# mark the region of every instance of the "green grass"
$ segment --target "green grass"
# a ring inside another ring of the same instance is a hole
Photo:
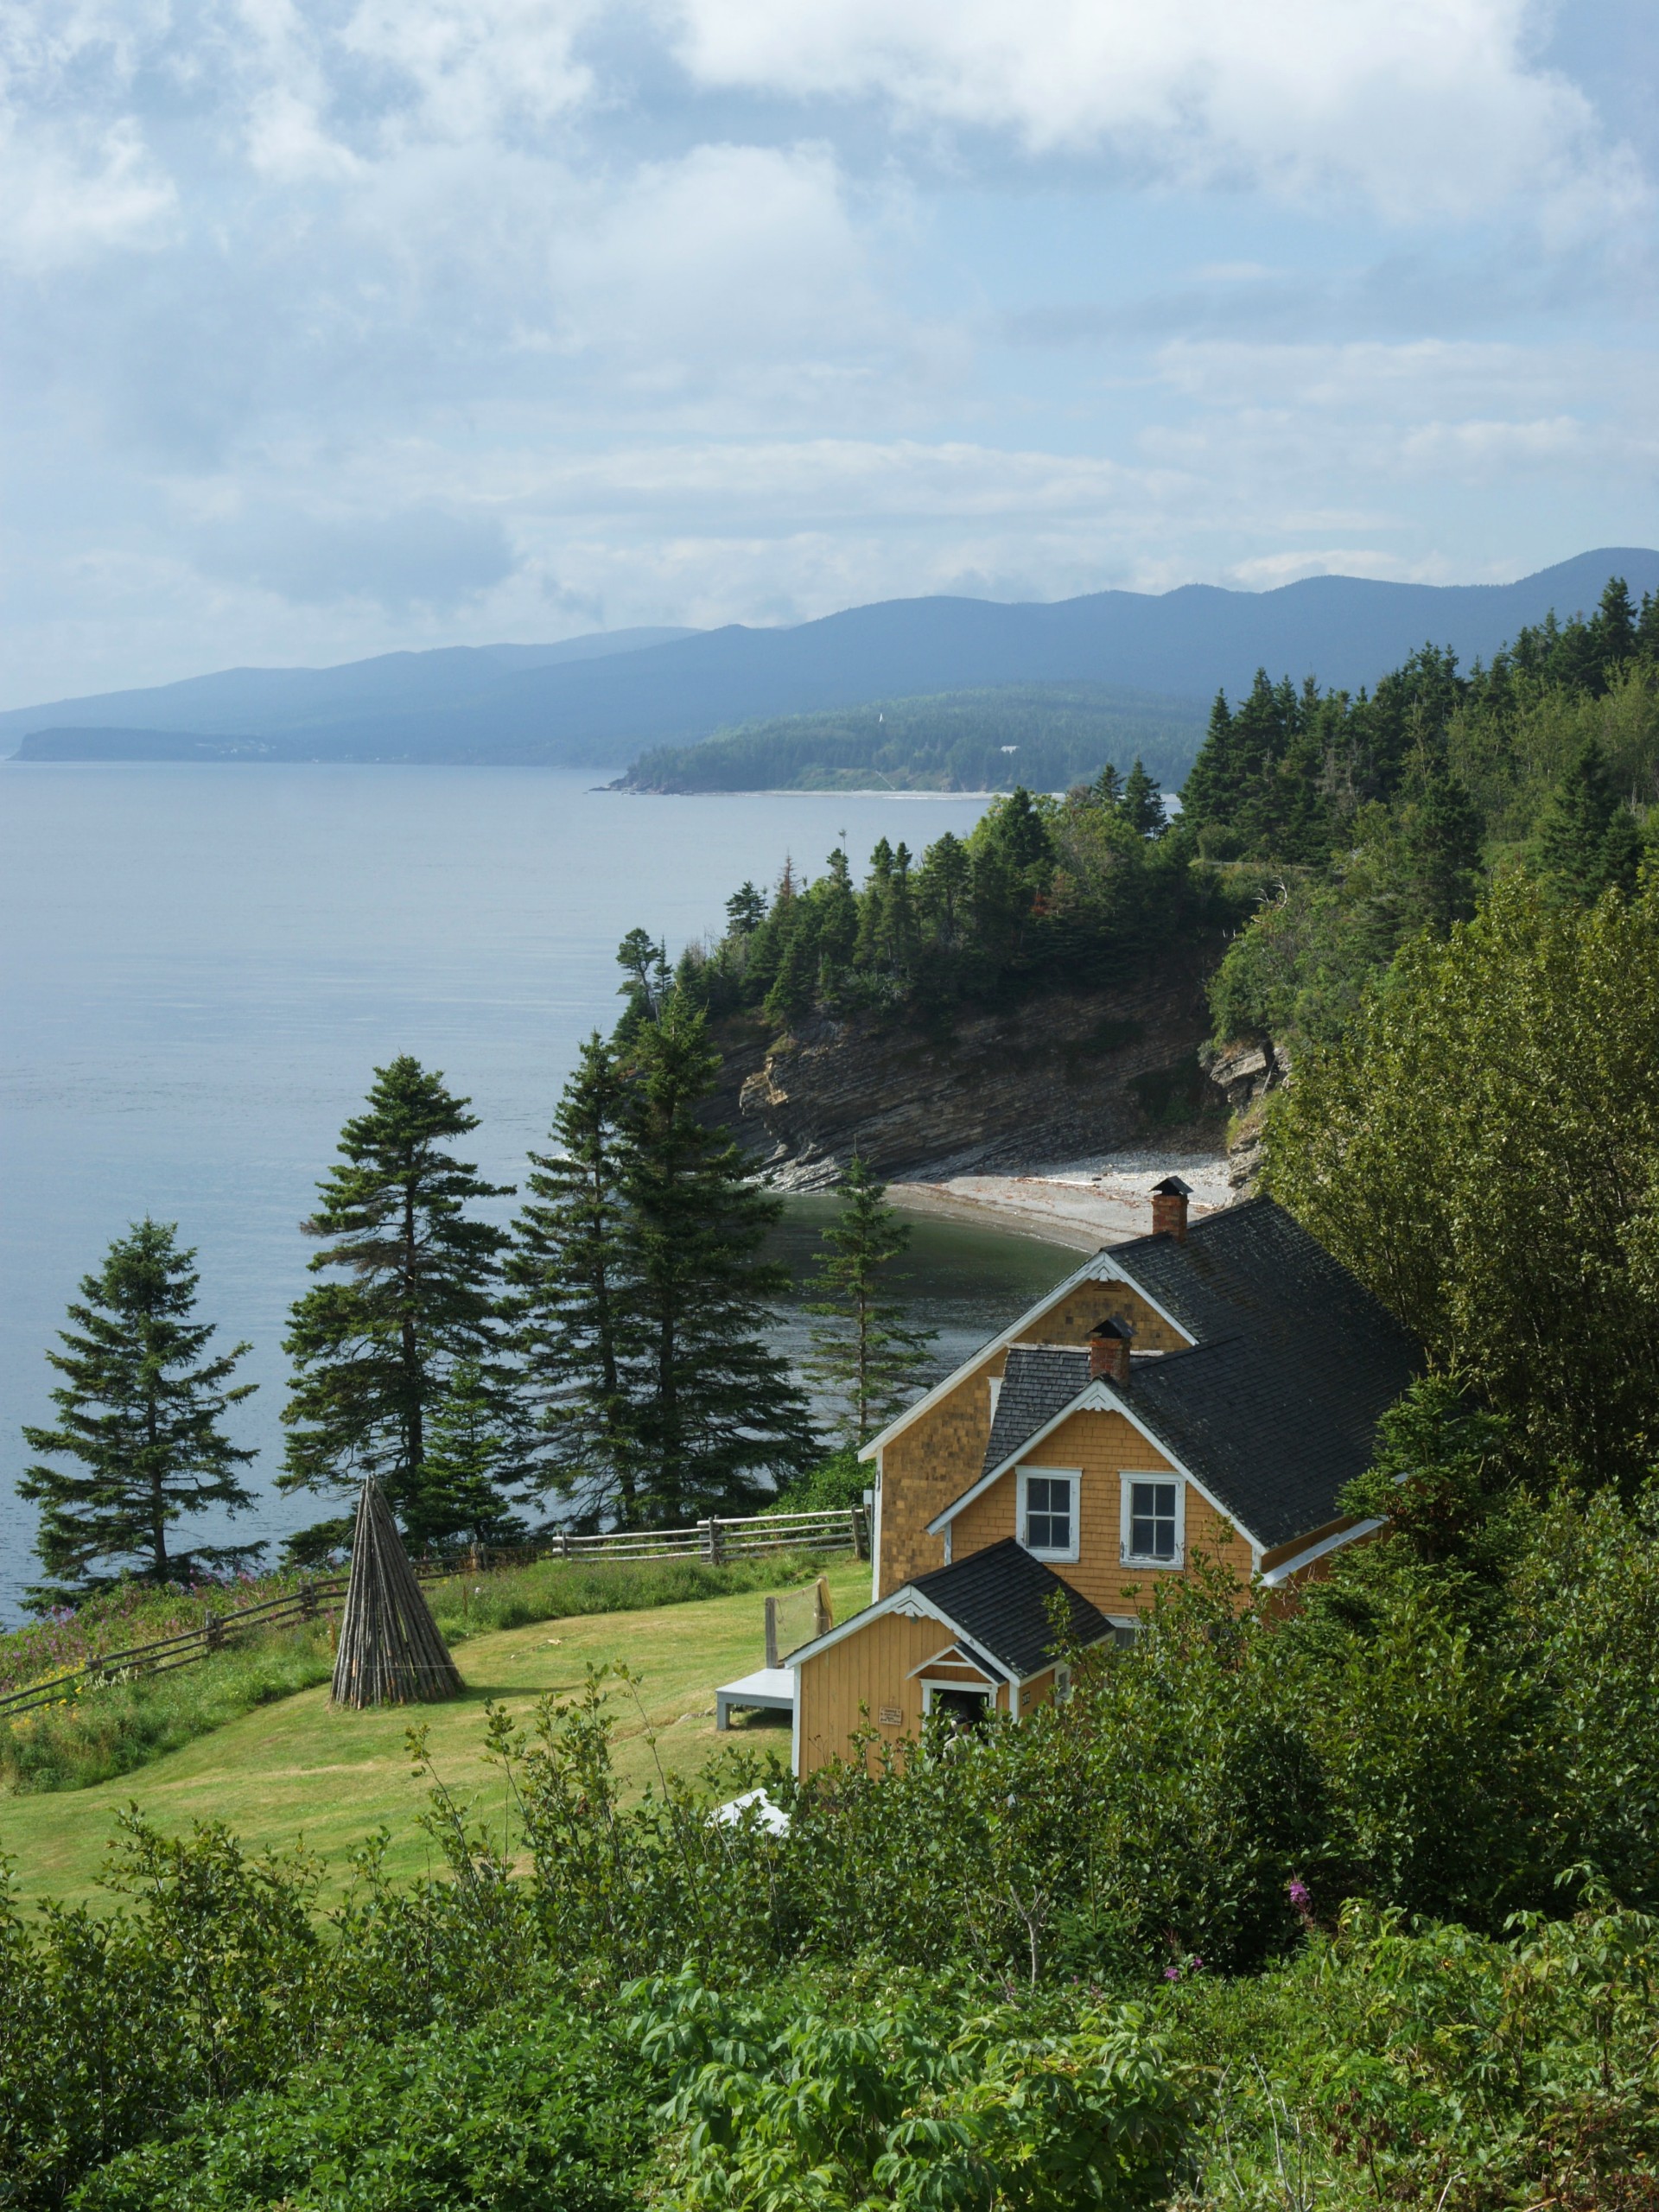
[[[639,1694],[618,1700],[617,1768],[628,1786],[642,1789],[662,1768],[693,1775],[727,1744],[788,1751],[787,1726],[756,1715],[725,1738],[714,1732],[714,1692],[719,1684],[764,1663],[762,1592],[799,1587],[799,1571],[772,1560],[715,1572],[750,1580],[748,1588],[638,1610],[597,1611],[581,1606],[516,1625],[474,1630],[458,1647],[467,1694],[448,1704],[359,1713],[331,1710],[322,1683],[255,1707],[130,1774],[73,1790],[38,1791],[0,1798],[0,1853],[12,1859],[25,1897],[72,1901],[93,1896],[117,1811],[133,1802],[166,1833],[184,1833],[194,1820],[220,1820],[255,1848],[288,1848],[300,1840],[329,1860],[331,1895],[347,1878],[349,1852],[383,1822],[392,1834],[386,1864],[398,1879],[435,1868],[433,1850],[416,1823],[426,1798],[407,1757],[406,1732],[413,1720],[428,1725],[430,1753],[441,1779],[490,1813],[501,1808],[501,1783],[482,1758],[486,1699],[527,1718],[540,1697],[575,1692],[588,1665],[624,1664],[643,1679]],[[837,1619],[868,1602],[869,1567],[844,1558],[827,1569]],[[570,1568],[575,1594],[598,1600],[604,1575],[644,1576],[639,1568]],[[485,1610],[491,1577],[451,1586],[470,1621]],[[505,1607],[524,1593],[499,1593]]]
[[[0,1791],[77,1789],[129,1773],[261,1706],[330,1679],[333,1660],[328,1624],[321,1621],[247,1632],[222,1653],[169,1672],[85,1687],[79,1694],[0,1722]],[[452,1648],[480,1633],[582,1614],[630,1611],[808,1580],[817,1568],[810,1559],[791,1555],[709,1567],[691,1558],[637,1562],[543,1560],[522,1568],[456,1577],[427,1587],[435,1616]]]

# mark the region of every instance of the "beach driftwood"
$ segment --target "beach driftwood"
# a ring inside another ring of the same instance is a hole
[[[459,1695],[464,1688],[410,1563],[391,1514],[373,1479],[364,1481],[354,1522],[350,1572],[332,1685],[334,1704],[361,1708],[415,1701],[436,1701]]]

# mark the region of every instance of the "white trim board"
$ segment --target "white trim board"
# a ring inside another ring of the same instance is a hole
[[[1386,1516],[1364,1520],[1320,1541],[1271,1569],[1261,1573],[1258,1579],[1264,1588],[1275,1588],[1319,1559],[1386,1526]]]

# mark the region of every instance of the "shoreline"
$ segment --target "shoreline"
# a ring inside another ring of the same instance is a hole
[[[1224,1154],[1155,1154],[1143,1150],[1020,1173],[969,1174],[893,1182],[888,1187],[888,1200],[900,1210],[1001,1229],[1077,1251],[1090,1253],[1151,1233],[1151,1189],[1167,1174],[1179,1174],[1193,1188],[1190,1217],[1197,1221],[1236,1202]]]

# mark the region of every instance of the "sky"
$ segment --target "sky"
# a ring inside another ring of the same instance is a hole
[[[252,664],[321,664],[405,647],[557,638],[629,625],[793,622],[871,600],[934,592],[1036,600],[1202,581],[1257,589],[1322,571],[1447,582],[1509,580],[1595,545],[1659,543],[1659,377],[1655,359],[1659,8],[1625,0],[0,0],[0,706]]]

